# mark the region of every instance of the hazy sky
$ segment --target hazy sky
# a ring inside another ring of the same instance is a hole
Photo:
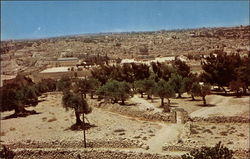
[[[42,1],[33,2],[29,1],[13,2],[7,1],[1,2],[1,40],[14,39],[37,38],[60,36],[66,35],[90,33],[109,32],[138,31],[146,31],[166,29],[191,28],[203,27],[222,26],[249,25],[249,4],[248,0],[234,1],[211,1],[174,1],[96,1]]]

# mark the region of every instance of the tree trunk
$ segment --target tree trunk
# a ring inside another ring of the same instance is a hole
[[[23,107],[25,106],[16,106],[14,110],[15,110],[15,114],[20,114],[26,112],[25,108]]]
[[[85,121],[84,112],[82,116],[83,120],[83,128],[84,142],[84,148],[88,147],[86,145],[86,140],[85,127]]]
[[[236,90],[236,96],[239,97],[240,97],[239,90]]]
[[[102,98],[99,94],[97,101],[101,101]]]
[[[161,107],[164,107],[164,98],[161,98]]]
[[[147,95],[147,99],[151,99],[150,95]]]
[[[76,111],[78,110],[75,110],[76,124],[77,125],[83,124],[82,123],[82,122],[80,118],[80,114]]]
[[[152,96],[151,99],[152,104],[154,101]]]
[[[206,103],[206,101],[205,96],[202,96],[204,106],[208,105]]]
[[[227,93],[226,89],[222,86],[221,87],[225,93],[226,95]]]
[[[114,98],[116,99],[113,99],[113,103],[118,103],[118,99]]]
[[[92,91],[90,95],[91,99],[93,99],[93,93]]]
[[[86,93],[84,93],[84,98],[86,98]]]
[[[122,103],[121,101],[121,105],[125,105],[125,100],[123,99],[121,99]]]
[[[192,101],[195,101],[194,95],[191,95],[192,99]]]
[[[243,87],[243,94],[246,95],[247,95],[247,88],[245,87]]]
[[[143,98],[143,93],[141,93],[141,98]]]
[[[171,99],[167,98],[168,102],[168,106],[170,106],[170,100]]]
[[[179,94],[178,92],[178,97],[176,98],[181,98],[182,97],[180,92]]]

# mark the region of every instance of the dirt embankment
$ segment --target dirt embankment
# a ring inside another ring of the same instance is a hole
[[[118,104],[112,104],[101,102],[92,101],[92,106],[105,110],[116,113],[133,118],[142,119],[140,120],[157,121],[172,123],[175,123],[175,116],[174,112],[167,113],[157,112],[149,108],[148,110],[142,110],[140,107],[140,105],[136,105],[130,104],[133,106],[122,106]]]

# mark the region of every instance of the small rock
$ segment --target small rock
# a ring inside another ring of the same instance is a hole
[[[153,131],[151,130],[147,131],[150,133],[153,133]]]
[[[118,129],[114,130],[114,132],[124,132],[126,130],[122,129]]]
[[[138,136],[134,136],[133,138],[140,138],[141,136],[139,134]]]
[[[149,146],[147,145],[143,145],[142,148],[146,150],[150,149],[149,148]]]

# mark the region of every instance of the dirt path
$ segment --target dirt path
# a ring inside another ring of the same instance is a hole
[[[162,128],[156,133],[154,137],[151,138],[147,143],[149,147],[149,152],[158,153],[162,153],[162,146],[164,146],[166,144],[178,143],[177,142],[180,136],[183,125],[181,124],[161,124]]]

